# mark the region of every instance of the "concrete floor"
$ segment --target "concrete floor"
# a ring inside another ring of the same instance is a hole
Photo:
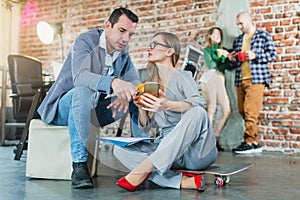
[[[14,147],[0,147],[0,200],[18,200],[25,199],[29,200],[52,199],[62,200],[67,199],[91,199],[112,200],[116,199],[129,200],[170,199],[174,200],[179,199],[190,199],[194,200],[207,199],[231,199],[229,200],[242,199],[300,199],[300,194],[299,188],[300,182],[300,155],[285,155],[281,153],[276,153],[264,152],[259,155],[235,155],[230,152],[220,152],[216,165],[234,165],[253,162],[255,166],[247,171],[231,176],[231,182],[227,185],[218,188],[213,183],[214,177],[206,174],[206,190],[200,193],[195,190],[180,190],[161,188],[148,181],[141,186],[134,192],[128,192],[114,184],[120,177],[126,174],[126,170],[116,161],[111,153],[111,146],[104,146],[102,143],[102,149],[100,153],[101,163],[98,167],[98,173],[94,180],[96,188],[81,190],[72,189],[70,181],[30,179],[25,177],[26,159],[26,151],[24,152],[20,161],[15,161],[13,151]]]

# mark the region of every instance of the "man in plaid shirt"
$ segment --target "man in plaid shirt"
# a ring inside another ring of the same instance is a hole
[[[233,46],[235,53],[244,52],[246,57],[243,59],[239,57],[238,62],[238,68],[236,69],[235,84],[237,86],[238,106],[239,112],[243,117],[245,126],[244,141],[237,147],[232,150],[235,153],[242,154],[257,153],[261,153],[262,149],[258,142],[258,133],[257,126],[259,113],[263,103],[264,88],[270,84],[270,79],[271,75],[268,68],[268,63],[274,60],[277,56],[273,41],[269,33],[268,32],[256,29],[256,28],[252,21],[250,14],[244,11],[238,14],[236,20],[238,26],[243,33],[234,41]]]

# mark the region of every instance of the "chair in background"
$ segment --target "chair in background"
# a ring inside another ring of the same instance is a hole
[[[28,113],[32,104],[35,93],[29,83],[41,82],[43,81],[42,72],[42,65],[40,61],[32,57],[20,55],[8,55],[8,64],[12,90],[12,95],[9,96],[12,97],[13,112],[13,116],[16,121],[24,123],[26,121]],[[34,117],[36,118],[39,116],[35,113]]]
[[[18,127],[15,131],[15,136],[17,139],[24,128],[26,120],[34,98],[35,93],[29,83],[38,82],[42,82],[42,65],[40,61],[35,58],[29,56],[21,55],[9,55],[7,59],[8,59],[8,64],[12,93],[10,96],[12,98],[13,116],[16,122],[14,123],[7,123],[7,126]],[[34,113],[34,118],[38,118],[38,113]],[[27,147],[25,142],[25,144],[24,149],[28,148]]]
[[[34,110],[31,109],[34,104],[34,107],[38,107],[41,101],[44,97],[45,93],[38,98],[35,98],[36,94],[36,89],[32,86],[35,84],[39,84],[43,83],[43,79],[42,66],[41,62],[37,59],[29,56],[21,55],[9,55],[7,59],[8,59],[8,65],[11,84],[12,92],[10,96],[12,98],[13,112],[13,116],[17,123],[16,122],[14,126],[20,127],[22,123],[22,134],[16,150],[14,150],[15,155],[15,159],[18,160],[22,153],[22,151],[27,149],[27,145],[28,121],[34,118],[40,118],[35,108]]]
[[[193,78],[196,80],[197,75],[201,68],[201,59],[203,55],[203,53],[201,50],[194,47],[190,45],[188,45],[186,49],[186,53],[183,64],[182,69],[189,71],[193,72],[192,73]]]

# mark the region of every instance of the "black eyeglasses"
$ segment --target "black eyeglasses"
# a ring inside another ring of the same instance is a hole
[[[148,48],[153,49],[158,45],[160,45],[167,48],[171,48],[169,46],[155,41],[152,41],[148,46]]]

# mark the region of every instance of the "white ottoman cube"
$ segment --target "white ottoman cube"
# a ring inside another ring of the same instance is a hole
[[[56,179],[69,180],[71,179],[72,167],[72,162],[70,148],[70,138],[67,126],[58,126],[45,124],[41,120],[37,119],[33,119],[30,124],[29,130],[28,141],[27,159],[26,168],[26,176],[32,178]],[[89,143],[93,145],[87,149],[94,151],[89,153],[89,169],[92,176],[96,173],[97,164],[98,148],[98,141],[94,140],[93,136]],[[100,131],[100,129],[96,129],[96,130]]]

